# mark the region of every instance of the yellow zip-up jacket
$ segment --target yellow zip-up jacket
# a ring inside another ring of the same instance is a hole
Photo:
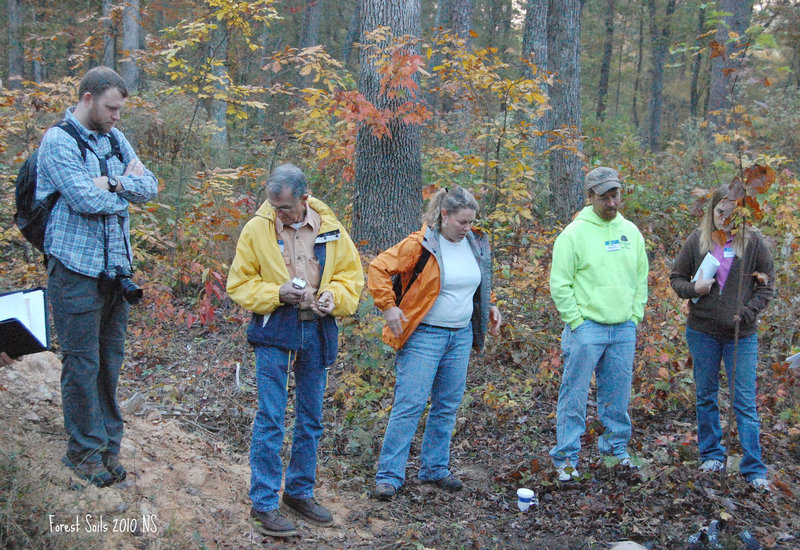
[[[267,315],[282,305],[279,300],[279,288],[289,280],[289,273],[282,256],[277,240],[275,228],[275,210],[266,200],[251,220],[244,227],[237,242],[236,254],[230,269],[227,282],[227,292],[235,302],[253,313]],[[317,296],[328,290],[333,295],[335,306],[331,315],[342,316],[353,314],[356,310],[364,283],[364,275],[359,254],[347,231],[327,205],[314,197],[308,197],[308,205],[322,217],[318,238],[326,238],[326,259]]]

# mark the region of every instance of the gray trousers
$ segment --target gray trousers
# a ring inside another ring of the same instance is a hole
[[[67,269],[55,257],[50,257],[48,267],[48,293],[52,307],[54,323],[63,357],[62,364],[61,385],[64,426],[69,435],[68,452],[82,460],[99,460],[102,452],[118,454],[123,431],[123,421],[116,400],[117,383],[124,356],[125,337],[130,306],[119,295],[105,296],[98,292],[96,278],[82,275]]]

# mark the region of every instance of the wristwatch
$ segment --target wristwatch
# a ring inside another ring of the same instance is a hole
[[[114,176],[110,176],[108,179],[108,183],[109,189],[110,192],[115,193],[119,184],[119,180],[118,178]]]

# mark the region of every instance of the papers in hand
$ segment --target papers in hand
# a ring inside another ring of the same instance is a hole
[[[786,361],[789,364],[789,368],[794,368],[792,369],[800,368],[800,353],[797,353],[787,358]]]
[[[6,352],[12,358],[47,350],[49,346],[49,328],[47,317],[45,291],[42,287],[29,290],[19,291],[0,295],[0,351]]]
[[[700,270],[702,271],[704,281],[713,278],[720,264],[720,262],[708,251],[697,271],[691,281],[693,282],[699,279]],[[692,298],[692,303],[697,303],[700,297]]]

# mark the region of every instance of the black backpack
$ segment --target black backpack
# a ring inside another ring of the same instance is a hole
[[[427,248],[422,247],[422,252],[415,266],[410,279],[406,287],[403,288],[400,274],[393,275],[391,279],[395,296],[395,302],[398,307],[405,295],[424,268],[431,254]]]
[[[49,216],[61,194],[57,191],[51,194],[43,201],[36,201],[36,191],[38,147],[22,165],[18,173],[15,184],[16,213],[14,215],[14,220],[23,236],[40,251],[44,252],[44,239]],[[86,151],[90,150],[100,161],[101,171],[107,176],[106,159],[116,156],[124,163],[123,156],[117,139],[112,132],[108,134],[111,145],[111,152],[103,158],[99,157],[82,137],[74,126],[66,121],[62,121],[55,126],[65,131],[77,142],[84,162],[86,161]]]

